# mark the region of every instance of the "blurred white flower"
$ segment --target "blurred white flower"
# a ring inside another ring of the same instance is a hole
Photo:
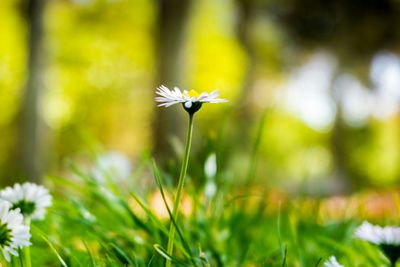
[[[336,115],[337,110],[335,102],[331,95],[330,89],[332,80],[337,68],[337,61],[332,54],[322,51],[318,51],[312,55],[306,63],[292,72],[288,79],[287,84],[282,92],[284,97],[284,102],[285,108],[312,128],[318,131],[327,131],[333,123]]]
[[[227,100],[225,99],[218,98],[219,94],[217,90],[210,93],[204,92],[199,94],[194,90],[187,91],[185,90],[182,92],[179,88],[175,87],[174,90],[171,90],[166,87],[162,85],[162,86],[158,87],[156,93],[158,95],[155,99],[156,101],[162,103],[157,106],[163,106],[168,107],[172,105],[180,103],[184,103],[184,108],[188,109],[192,108],[193,104],[196,103],[200,104],[196,111],[200,108],[202,103],[216,103],[227,102]]]
[[[365,221],[362,225],[357,228],[355,232],[355,236],[360,239],[365,240],[374,244],[379,245],[393,245],[397,246],[400,245],[400,227],[389,226],[383,227],[373,225]]]
[[[19,209],[10,209],[11,205],[9,202],[0,200],[0,247],[3,253],[5,259],[9,262],[10,260],[10,254],[18,256],[17,250],[22,247],[31,245],[29,240],[31,236],[29,232],[30,230],[29,226],[24,225],[22,216]]]
[[[206,173],[207,178],[213,179],[216,176],[217,168],[216,154],[214,153],[213,153],[209,155],[205,162],[204,169],[205,175]]]
[[[343,265],[339,264],[335,256],[331,256],[326,262],[325,260],[324,267],[344,267]]]
[[[217,164],[216,155],[217,154],[213,153],[208,156],[208,157],[205,162],[204,166],[204,170],[205,174],[207,180],[204,189],[204,193],[207,198],[211,198],[216,194],[217,190],[217,186],[215,182],[215,178],[217,171]]]
[[[95,165],[92,170],[93,175],[96,180],[100,182],[104,182],[109,179],[116,180],[124,180],[128,179],[131,174],[132,166],[131,162],[128,157],[121,153],[113,151],[98,155]]]
[[[204,191],[204,193],[207,198],[211,198],[216,194],[217,190],[217,186],[215,182],[213,181],[208,181],[205,186]]]
[[[25,218],[29,218],[35,220],[39,220],[44,218],[46,211],[46,209],[52,205],[52,198],[47,189],[43,186],[32,183],[25,183],[21,185],[17,183],[12,187],[7,187],[0,192],[0,198],[7,201],[11,203],[11,209],[15,209],[19,208],[21,213]]]

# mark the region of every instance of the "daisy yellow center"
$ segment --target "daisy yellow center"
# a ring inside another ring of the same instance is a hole
[[[201,95],[196,91],[194,90],[190,90],[188,93],[188,94],[189,97],[193,97],[197,98]]]

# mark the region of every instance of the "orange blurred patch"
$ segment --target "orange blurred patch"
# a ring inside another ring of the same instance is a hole
[[[151,195],[150,200],[150,204],[151,208],[159,218],[165,219],[169,218],[168,210],[167,209],[165,205],[164,201],[160,192],[156,191]],[[190,216],[192,213],[193,207],[191,198],[186,195],[184,195],[181,202],[180,207],[180,212],[186,216]],[[165,195],[166,201],[172,213],[173,205],[173,201],[171,197],[165,192]]]
[[[324,199],[321,203],[319,212],[322,220],[353,218],[358,218],[362,220],[370,220],[375,221],[385,219],[393,220],[398,219],[398,214],[399,210],[398,205],[398,192],[394,191],[384,192],[367,191],[362,193],[347,197],[348,196],[336,196]]]

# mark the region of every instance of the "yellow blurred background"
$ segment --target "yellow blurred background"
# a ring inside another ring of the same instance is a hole
[[[224,176],[241,184],[247,175],[257,184],[283,187],[287,190],[315,194],[348,193],[363,187],[396,187],[400,181],[400,78],[399,35],[400,2],[396,1],[372,1],[358,5],[359,1],[331,1],[287,0],[283,1],[207,0],[187,1],[169,0],[3,0],[0,9],[0,178],[5,184],[20,179],[38,179],[45,174],[61,173],[66,167],[66,158],[78,162],[108,151],[117,151],[135,162],[152,154],[166,168],[173,166],[170,161],[179,159],[179,151],[186,122],[181,108],[157,108],[154,99],[156,87],[163,84],[170,88],[193,89],[200,91],[220,90],[222,97],[229,99],[229,104],[205,105],[196,116],[193,166],[201,166],[209,154],[217,153],[219,168],[224,169]]]

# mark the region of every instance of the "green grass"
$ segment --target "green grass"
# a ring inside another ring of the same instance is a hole
[[[331,255],[335,255],[341,263],[347,266],[361,266],[365,267],[388,266],[388,262],[375,247],[353,238],[353,229],[361,222],[347,219],[331,221],[322,220],[314,211],[302,209],[295,199],[281,206],[268,202],[268,192],[261,194],[251,194],[245,190],[235,188],[233,183],[220,184],[216,195],[211,199],[205,199],[203,190],[189,178],[187,182],[184,195],[192,201],[191,215],[181,215],[176,224],[178,230],[175,239],[175,253],[171,256],[165,251],[168,237],[169,218],[159,216],[157,210],[151,206],[151,196],[160,190],[167,195],[171,195],[173,189],[171,181],[167,181],[169,176],[154,169],[149,161],[144,161],[141,172],[136,174],[146,180],[155,174],[159,185],[138,187],[133,183],[127,183],[122,186],[109,181],[108,185],[100,184],[89,176],[74,168],[73,175],[67,178],[57,177],[48,177],[47,181],[54,195],[54,203],[45,221],[34,222],[32,228],[32,246],[31,250],[33,266],[163,266],[166,258],[172,260],[174,266],[299,266],[303,267],[322,266],[323,261]]]

